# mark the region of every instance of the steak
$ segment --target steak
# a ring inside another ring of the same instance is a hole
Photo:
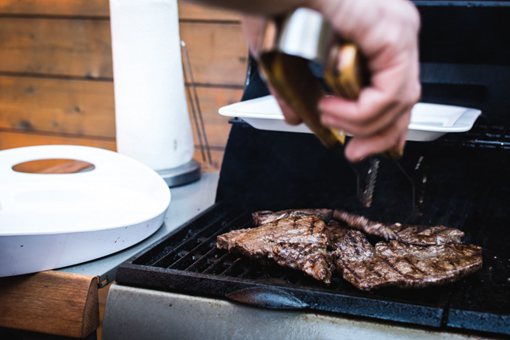
[[[439,245],[453,243],[460,243],[464,233],[458,229],[446,227],[441,225],[437,226],[406,225],[401,223],[385,224],[380,222],[372,221],[362,216],[352,214],[339,210],[335,210],[333,214],[334,219],[345,222],[348,226],[354,229],[360,230],[369,235],[377,236],[387,240],[397,240],[403,243],[413,245]]]
[[[473,245],[465,245],[452,243],[430,246],[419,246],[405,244],[399,241],[381,242],[377,243],[375,247],[371,245],[362,233],[356,230],[349,230],[335,244],[336,250],[331,253],[337,269],[342,273],[342,277],[360,290],[369,290],[389,286],[417,288],[457,281],[461,278],[478,270],[482,267],[482,253],[480,247]]]
[[[389,243],[383,242],[376,243],[376,256],[382,257],[388,264],[405,277],[403,286],[416,287],[422,287],[430,285],[436,285],[456,281],[465,276],[481,269],[482,265],[482,250],[479,246],[468,244],[468,245],[452,243],[426,247],[406,244],[396,241],[390,241]]]
[[[348,229],[347,229],[341,225],[341,223],[335,220],[331,220],[327,223],[325,231],[329,242],[328,248],[333,250],[337,248],[333,248],[336,242],[337,242],[343,238],[348,231]]]
[[[368,235],[379,237],[385,240],[398,240],[406,244],[423,245],[437,245],[451,243],[460,243],[464,233],[458,229],[439,225],[439,226],[406,225],[401,223],[383,223],[370,220],[363,216],[352,214],[341,210],[323,209],[290,209],[275,212],[271,211],[260,211],[252,213],[252,218],[255,225],[261,225],[269,222],[273,222],[279,219],[288,217],[311,216],[315,216],[323,220],[328,223],[332,220],[336,220],[346,224],[350,228],[362,231]]]
[[[235,230],[217,237],[217,247],[242,254],[251,258],[270,259],[279,265],[300,270],[320,281],[330,283],[333,264],[344,279],[361,290],[370,290],[388,286],[418,288],[455,281],[480,269],[482,265],[482,250],[478,246],[460,244],[464,234],[460,230],[443,226],[426,226],[404,225],[400,223],[388,224],[372,221],[362,216],[351,214],[340,210],[322,209],[298,209],[278,211],[260,211],[252,214],[253,221],[259,227]],[[366,234],[384,238],[390,242],[379,242],[374,246],[366,239]]]
[[[342,275],[344,279],[359,289],[367,291],[373,289],[391,285],[397,283],[402,276],[390,267],[380,258],[376,256],[375,247],[370,244],[362,232],[355,230],[348,230],[343,238],[339,239],[335,244],[336,250],[332,252],[332,257],[337,269]]]
[[[255,225],[261,225],[266,223],[273,222],[279,219],[289,217],[314,216],[321,219],[327,223],[331,219],[333,214],[333,210],[329,209],[288,209],[290,210],[275,211],[277,212],[269,211],[259,211],[252,213],[252,219]]]
[[[304,272],[317,280],[322,281],[327,284],[331,283],[332,269],[333,269],[330,260],[330,256],[327,250],[327,244],[307,243],[300,243],[280,242],[272,248],[273,260],[279,265],[303,271]]]
[[[285,217],[264,224],[258,227],[236,230],[217,236],[217,248],[235,251],[252,258],[266,258],[274,260],[277,264],[302,271],[320,281],[330,283],[332,268],[327,250],[328,240],[325,230],[326,224],[316,216],[303,216]]]

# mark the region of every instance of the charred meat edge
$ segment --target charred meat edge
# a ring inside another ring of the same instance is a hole
[[[259,226],[263,224],[273,222],[279,219],[284,218],[292,217],[313,216],[317,217],[321,219],[327,223],[332,217],[333,213],[332,209],[288,209],[274,212],[269,210],[263,211],[259,211],[252,213],[252,219],[255,225]]]
[[[440,225],[435,226],[408,225],[400,223],[387,224],[370,220],[362,216],[348,213],[340,210],[333,211],[333,218],[337,220],[342,221],[352,228],[360,230],[369,235],[378,236],[386,240],[397,240],[407,244],[416,245],[438,245],[452,243],[461,243],[464,233],[458,229]]]
[[[259,211],[252,214],[252,218],[255,225],[261,225],[265,223],[277,221],[278,219],[291,217],[304,216],[315,216],[323,220],[327,223],[333,219],[344,223],[349,227],[353,229],[359,230],[369,235],[379,237],[385,240],[398,240],[406,244],[421,245],[436,245],[452,243],[461,243],[464,233],[456,228],[452,228],[440,225],[434,226],[407,225],[400,223],[383,223],[370,220],[363,216],[349,213],[341,210],[323,209],[291,209],[274,212],[272,211]]]

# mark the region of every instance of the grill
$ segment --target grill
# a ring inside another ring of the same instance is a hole
[[[510,335],[510,259],[508,227],[510,221],[505,209],[509,202],[510,186],[500,183],[488,176],[484,176],[485,181],[478,181],[474,188],[461,188],[461,183],[470,183],[468,178],[457,179],[457,183],[451,178],[443,176],[429,179],[437,182],[437,186],[428,185],[422,217],[405,211],[400,217],[418,223],[440,223],[456,226],[465,231],[467,241],[484,246],[484,270],[455,284],[418,290],[387,289],[371,293],[360,292],[335,275],[330,287],[323,285],[298,272],[273,265],[265,265],[215,249],[216,236],[233,229],[249,227],[251,223],[251,213],[254,209],[230,202],[220,202],[141,255],[124,264],[119,270],[117,277],[118,283],[157,289],[228,299],[261,307],[295,309],[307,309],[387,320],[437,328],[458,328]],[[277,209],[295,207],[335,207],[360,212],[360,208],[345,204],[355,202],[354,197],[335,195],[334,201],[327,195],[310,196],[286,202],[285,207],[277,204],[249,205],[261,209]],[[392,202],[376,202],[376,207],[370,211],[372,215],[390,217],[400,213],[391,207]],[[395,190],[392,183],[378,183],[378,191]],[[471,169],[469,175],[476,176],[481,171],[493,172],[483,166]],[[472,160],[457,167],[470,169],[478,160]],[[233,127],[245,135],[252,129],[245,126]],[[437,190],[447,184],[451,189],[438,191],[449,195],[439,196]]]
[[[510,39],[505,28],[510,16],[510,3],[503,1],[417,1],[423,18],[423,28],[421,36],[423,101],[479,107],[484,113],[470,133],[447,135],[430,143],[409,143],[401,164],[411,176],[415,191],[391,160],[382,160],[373,206],[367,210],[357,204],[355,189],[355,177],[346,162],[326,150],[310,135],[257,130],[234,118],[220,175],[216,204],[143,253],[127,261],[118,269],[117,280],[120,284],[231,300],[263,308],[296,309],[382,320],[436,329],[488,334],[510,335],[510,217],[507,209],[510,205],[510,97]],[[215,248],[216,236],[227,231],[251,226],[251,211],[303,208],[339,208],[365,215],[376,220],[423,224],[442,224],[459,228],[466,233],[465,241],[482,246],[484,250],[484,265],[481,271],[456,283],[418,290],[390,288],[368,293],[358,291],[335,274],[330,287],[319,283],[299,272],[269,264],[262,264]],[[267,90],[259,78],[255,63],[251,60],[244,100],[267,94]],[[412,209],[412,198],[419,203],[419,210]]]

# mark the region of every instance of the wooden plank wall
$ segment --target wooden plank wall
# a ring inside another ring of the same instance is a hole
[[[108,0],[1,0],[0,5],[0,150],[20,146],[46,144],[67,144],[90,145],[115,150],[115,127],[111,49]],[[241,32],[238,14],[220,10],[207,8],[179,0],[181,37],[186,43],[190,56],[196,86],[205,120],[206,129],[216,165],[220,163],[229,129],[227,120],[217,114],[217,108],[239,100],[244,82],[247,52]]]

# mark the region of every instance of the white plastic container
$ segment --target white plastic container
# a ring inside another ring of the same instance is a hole
[[[115,100],[117,151],[140,161],[158,171],[175,168],[192,160],[194,146],[186,101],[181,55],[177,0],[110,0],[110,8]]]
[[[62,146],[39,146],[19,148],[0,151],[0,277],[23,274],[67,266],[95,259],[121,250],[137,243],[154,233],[162,225],[170,200],[170,192],[164,180],[154,171],[142,163],[111,151],[90,147]],[[94,165],[94,169],[83,173],[61,174],[32,174],[13,171],[13,166],[24,162],[42,159],[72,159],[84,161]]]

